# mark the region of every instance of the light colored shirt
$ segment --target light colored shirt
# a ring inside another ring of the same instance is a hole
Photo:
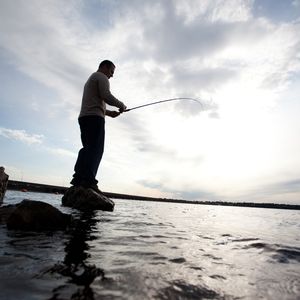
[[[123,103],[113,96],[110,91],[110,86],[109,81],[106,75],[99,71],[92,74],[89,78],[85,84],[83,94],[82,100],[81,109],[79,116],[80,117],[92,115],[100,116],[104,118],[106,110],[106,103],[110,105],[115,107],[122,108]]]

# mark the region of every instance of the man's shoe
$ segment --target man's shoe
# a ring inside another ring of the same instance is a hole
[[[93,184],[95,185],[90,185],[89,188],[90,188],[98,194],[102,195],[103,194],[101,190],[98,188],[97,184]]]
[[[98,188],[97,184],[92,184],[88,183],[85,181],[81,181],[79,185],[77,186],[80,186],[86,189],[90,189],[89,188],[96,192],[98,194],[103,194],[99,188]]]

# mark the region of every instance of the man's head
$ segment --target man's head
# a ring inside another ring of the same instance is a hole
[[[114,72],[115,68],[115,66],[112,62],[108,60],[103,60],[105,61],[102,61],[99,65],[98,71],[102,72],[104,74],[109,78],[113,77]]]

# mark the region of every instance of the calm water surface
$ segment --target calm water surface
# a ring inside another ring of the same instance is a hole
[[[68,213],[72,213],[77,221],[73,229],[66,232],[43,233],[8,231],[3,224],[0,228],[0,299],[82,299],[83,295],[89,299],[300,299],[300,211],[253,208],[214,206],[121,200],[114,200],[116,204],[114,212],[97,212],[93,214],[81,214],[74,210],[60,207],[61,195],[56,195],[7,191],[5,204],[20,202],[24,198],[45,201]],[[75,275],[79,278],[88,268],[97,270],[97,276],[91,284],[86,286],[65,271],[65,266],[72,266]]]

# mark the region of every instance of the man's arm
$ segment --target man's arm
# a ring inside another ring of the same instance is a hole
[[[101,98],[103,98],[106,103],[112,106],[118,107],[120,112],[124,112],[125,111],[127,107],[125,106],[123,102],[120,101],[112,95],[110,91],[110,87],[108,79],[105,77],[100,77],[102,78],[98,81],[99,87],[99,91]]]

